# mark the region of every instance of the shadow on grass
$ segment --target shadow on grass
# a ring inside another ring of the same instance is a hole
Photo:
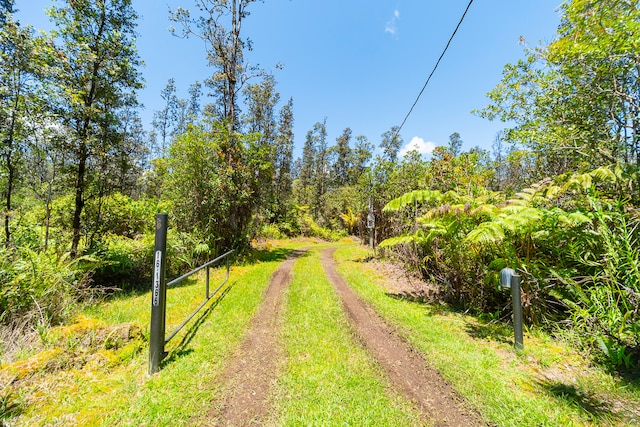
[[[243,254],[242,255],[238,262],[244,265],[248,265],[253,264],[257,262],[271,262],[284,261],[288,255],[295,251],[294,249],[286,248],[275,248],[271,249],[254,249],[250,251]]]
[[[619,420],[620,416],[614,412],[610,403],[589,395],[582,390],[575,386],[556,381],[548,380],[538,381],[539,385],[557,399],[563,401],[584,411],[599,421],[607,420],[611,421],[615,419]]]
[[[421,294],[415,292],[405,291],[394,293],[390,292],[386,292],[385,295],[389,297],[397,300],[401,300],[410,302],[424,304],[433,302],[429,295]]]
[[[433,297],[414,294],[410,292],[403,291],[398,293],[390,292],[385,292],[385,296],[392,299],[420,307],[426,316],[430,316],[447,315],[456,312],[447,305],[439,302],[434,302]]]
[[[472,337],[478,339],[490,339],[490,340],[507,344],[513,344],[513,337],[514,333],[512,328],[506,325],[498,323],[477,324],[466,322],[465,332]]]
[[[162,368],[184,356],[191,354],[194,350],[186,348],[195,336],[202,325],[209,317],[214,310],[235,285],[235,283],[232,283],[221,292],[206,309],[199,313],[191,325],[186,329],[186,333],[182,338],[179,344],[169,352],[167,356],[161,363],[161,368]]]

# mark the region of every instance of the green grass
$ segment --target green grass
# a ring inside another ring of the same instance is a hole
[[[262,255],[261,260],[252,266],[234,266],[224,299],[211,301],[203,314],[198,316],[167,345],[168,356],[162,365],[162,371],[152,376],[147,375],[148,341],[134,343],[134,348],[123,348],[116,352],[101,351],[78,355],[92,360],[76,369],[71,362],[66,365],[56,356],[44,363],[42,371],[37,371],[21,392],[27,404],[22,414],[12,419],[10,425],[21,426],[46,425],[134,425],[163,426],[188,425],[191,418],[208,409],[219,391],[215,378],[237,346],[248,323],[258,307],[270,277],[282,260],[287,250],[279,249]],[[147,339],[151,296],[147,293],[139,296],[125,297],[93,307],[86,312],[82,321],[91,325],[114,325],[131,322],[140,325]],[[176,325],[202,301],[205,287],[201,281],[168,291],[167,333],[171,332]],[[63,364],[60,369],[52,373],[48,367],[53,363]],[[121,357],[124,350],[130,353],[125,357]],[[212,276],[222,276],[221,271]]]
[[[18,375],[20,380],[0,393],[0,417],[12,426],[77,425],[117,425],[178,426],[200,421],[223,391],[218,378],[240,342],[263,297],[270,276],[293,247],[312,246],[310,254],[296,261],[292,283],[286,295],[281,339],[287,356],[273,395],[274,406],[268,424],[280,426],[316,425],[401,426],[422,424],[414,409],[392,390],[373,358],[355,341],[340,302],[320,267],[318,251],[327,246],[308,241],[290,241],[269,244],[232,270],[231,279],[223,298],[215,300],[166,346],[169,354],[158,374],[147,375],[150,294],[123,296],[87,309],[74,324],[44,332],[45,351],[0,368],[0,386]],[[614,425],[640,425],[640,392],[637,380],[623,380],[595,367],[575,351],[540,332],[525,334],[525,351],[517,353],[512,349],[512,329],[507,325],[486,323],[441,307],[390,298],[378,284],[383,278],[359,260],[370,255],[366,248],[342,242],[336,252],[340,271],[351,286],[402,332],[442,375],[490,421],[499,426]],[[169,290],[167,328],[168,333],[203,300],[204,286],[201,280]],[[134,335],[113,348],[104,344],[127,324]],[[212,280],[223,276],[218,270]]]
[[[391,390],[369,354],[355,342],[339,298],[326,278],[322,269],[317,251],[313,251],[296,262],[291,285],[288,292],[283,339],[287,355],[286,371],[279,381],[278,386],[276,410],[277,418],[272,424],[280,426],[308,426],[315,425],[338,426],[342,425],[361,426],[400,426],[421,425],[419,418],[407,404]]]
[[[503,326],[483,323],[472,317],[451,312],[445,308],[390,298],[376,282],[390,278],[382,278],[359,261],[371,254],[362,247],[351,246],[338,249],[335,256],[340,261],[339,271],[352,287],[390,322],[398,325],[406,338],[425,355],[428,361],[489,420],[501,426],[627,425],[640,422],[638,415],[620,408],[637,408],[640,400],[637,383],[626,383],[592,366],[574,351],[539,334],[525,336],[525,350],[517,354],[513,349],[511,331]]]

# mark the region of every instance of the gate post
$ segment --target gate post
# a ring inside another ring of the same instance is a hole
[[[155,219],[156,228],[155,235],[154,262],[152,289],[152,301],[151,314],[150,337],[149,368],[149,375],[159,371],[160,362],[164,358],[166,303],[166,282],[165,278],[166,256],[166,249],[168,218],[168,214],[156,214]]]

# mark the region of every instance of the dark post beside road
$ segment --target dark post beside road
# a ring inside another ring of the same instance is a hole
[[[157,214],[155,217],[156,226],[155,237],[154,264],[152,288],[152,302],[151,315],[150,338],[149,369],[149,375],[159,371],[160,362],[164,358],[166,298],[166,282],[165,277],[166,255],[166,250],[168,219],[168,214]]]
[[[514,331],[514,345],[516,349],[521,350],[524,348],[523,339],[523,319],[521,295],[521,276],[516,274],[514,270],[510,268],[505,268],[501,270],[500,277],[500,283],[503,288],[510,288],[512,292],[513,315]]]

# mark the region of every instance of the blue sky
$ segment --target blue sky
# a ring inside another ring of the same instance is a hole
[[[364,135],[377,146],[382,133],[401,123],[422,87],[467,5],[468,0],[268,0],[250,5],[251,14],[244,23],[243,31],[253,42],[253,51],[248,54],[249,61],[270,71],[280,62],[285,69],[274,71],[282,104],[292,97],[294,104],[296,150],[295,155],[299,155],[307,131],[326,117],[330,145],[349,126],[355,135]],[[485,95],[500,81],[503,66],[524,57],[521,35],[530,46],[551,41],[559,23],[558,8],[562,0],[475,0],[442,62],[400,133],[406,145],[417,140],[423,148],[447,144],[451,133],[458,132],[464,141],[463,150],[476,146],[490,149],[496,134],[505,124],[488,122],[471,114],[471,110],[482,108],[488,101]],[[204,45],[196,39],[178,39],[169,33],[168,8],[192,8],[192,0],[133,0],[134,7],[140,15],[138,45],[139,53],[146,66],[142,71],[147,85],[138,98],[146,106],[140,115],[148,128],[154,111],[162,107],[160,92],[169,78],[175,78],[180,96],[187,97],[188,86],[196,81],[202,81],[213,71],[206,66]],[[31,24],[37,29],[51,28],[43,10],[53,5],[52,0],[17,0],[18,18],[24,24]]]

